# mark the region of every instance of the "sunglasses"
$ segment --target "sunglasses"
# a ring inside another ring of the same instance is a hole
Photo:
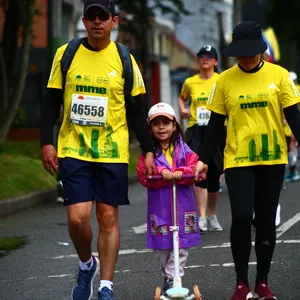
[[[100,9],[90,8],[92,9],[88,9],[86,13],[85,11],[84,18],[88,21],[95,21],[97,17],[102,21],[106,21],[109,20],[111,14],[106,13],[104,10]]]
[[[202,58],[210,59],[214,59],[215,57],[213,55],[209,54],[201,54],[197,57],[204,59]]]

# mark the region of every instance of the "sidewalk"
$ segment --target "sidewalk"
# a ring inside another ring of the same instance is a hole
[[[46,202],[52,201],[56,201],[56,189],[38,191],[4,200],[0,200],[0,219],[11,214],[27,209]],[[128,179],[129,184],[136,183],[138,179],[137,175],[131,175]]]

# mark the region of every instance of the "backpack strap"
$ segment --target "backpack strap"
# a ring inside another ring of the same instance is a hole
[[[117,49],[122,62],[123,70],[122,77],[125,80],[124,87],[125,102],[128,101],[134,101],[132,95],[131,97],[131,93],[133,86],[133,70],[132,63],[130,55],[130,53],[127,47],[122,44],[118,43],[116,43]]]
[[[84,38],[73,38],[68,44],[65,50],[61,60],[61,64],[62,80],[62,87],[63,91],[65,89],[66,79],[67,73],[69,69],[75,55]]]

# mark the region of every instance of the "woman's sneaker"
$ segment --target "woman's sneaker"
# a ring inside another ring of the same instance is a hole
[[[201,217],[199,217],[198,222],[199,228],[201,232],[207,232],[207,223],[206,219],[205,219]]]
[[[237,286],[233,295],[231,299],[232,300],[246,300],[253,299],[253,295],[251,292],[249,284],[247,285],[241,281],[238,281]]]
[[[93,281],[99,270],[99,261],[96,257],[92,256],[93,261],[93,265],[91,269],[92,270],[81,270],[79,267],[79,272],[77,277],[77,281],[72,291],[72,300],[88,300],[92,299],[93,291]]]
[[[207,221],[207,227],[208,231],[222,231],[222,228],[218,221],[217,216],[215,215],[211,215],[213,216],[208,216]]]
[[[265,300],[275,300],[277,299],[274,294],[270,291],[266,282],[265,281],[261,281],[256,284],[256,285],[254,293],[254,299]]]
[[[102,291],[98,291],[98,300],[115,300],[115,298],[113,290],[110,289],[106,287],[104,287],[100,290]]]

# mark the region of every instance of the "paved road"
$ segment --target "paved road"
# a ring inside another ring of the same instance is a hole
[[[23,248],[15,251],[10,255],[0,258],[0,300],[61,300],[70,299],[71,290],[74,283],[78,263],[74,250],[67,233],[65,208],[53,202],[14,215],[0,221],[0,236],[23,235],[28,236],[28,244]],[[161,284],[162,279],[158,271],[158,265],[154,255],[145,248],[145,237],[142,226],[145,222],[146,205],[146,196],[145,189],[138,184],[132,184],[130,190],[131,206],[121,208],[120,213],[122,238],[121,247],[115,278],[115,290],[118,300],[142,300],[153,299],[155,287]],[[229,300],[235,284],[234,271],[229,243],[229,235],[230,217],[228,196],[225,189],[219,208],[219,218],[224,228],[223,232],[203,234],[201,247],[191,250],[186,269],[186,273],[183,282],[184,286],[190,288],[195,284],[199,285],[205,300]],[[283,191],[281,195],[282,213],[282,222],[278,232],[278,242],[273,259],[272,272],[270,278],[271,286],[279,300],[300,300],[300,221],[299,183],[290,183],[287,190]],[[251,256],[250,277],[250,283],[254,285],[255,275],[255,254]],[[93,217],[92,224],[96,233],[96,223]]]

